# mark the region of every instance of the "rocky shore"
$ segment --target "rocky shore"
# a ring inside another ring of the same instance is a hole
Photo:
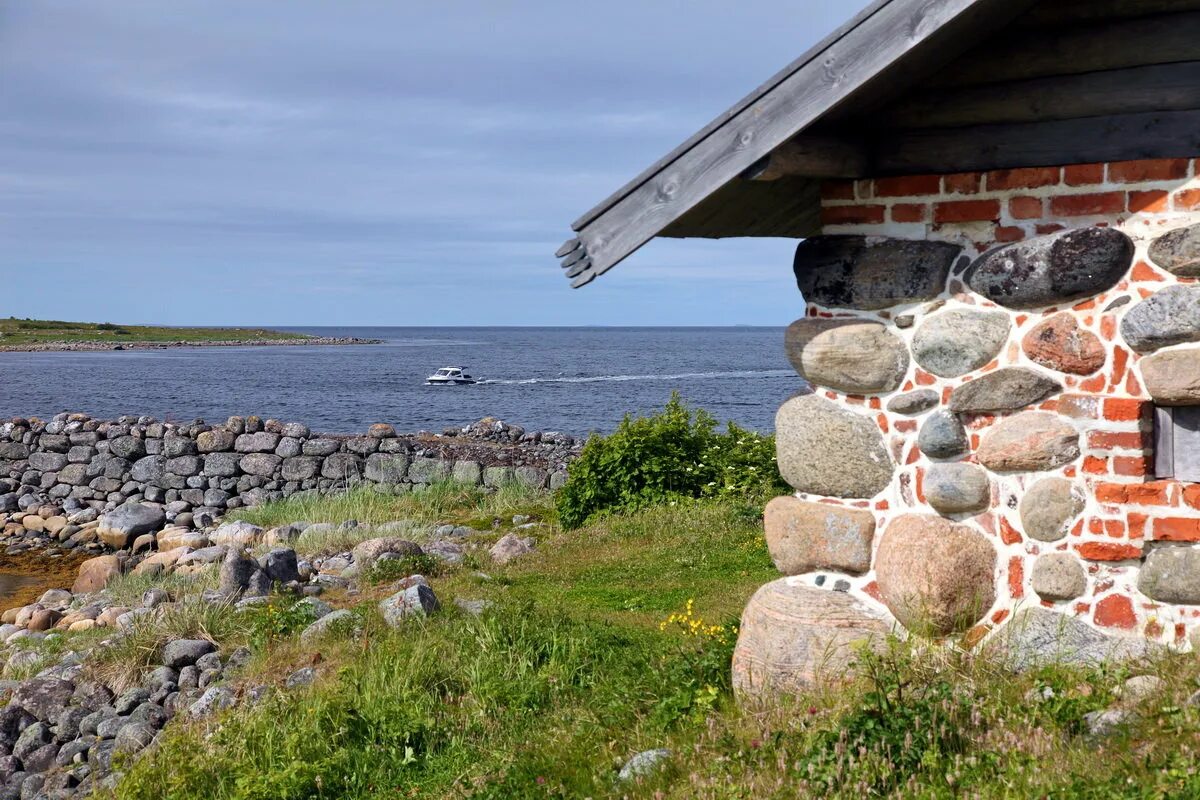
[[[383,344],[383,340],[357,337],[313,337],[302,338],[206,340],[161,342],[163,341],[130,341],[117,343],[97,341],[57,341],[7,345],[0,344],[0,352],[81,352],[170,349],[175,348],[273,346],[337,346]]]

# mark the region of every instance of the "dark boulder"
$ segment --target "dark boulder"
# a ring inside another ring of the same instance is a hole
[[[828,307],[842,307],[870,310],[935,298],[944,290],[950,269],[962,249],[956,245],[932,241],[868,238],[864,236],[814,236],[799,243],[794,260],[794,270],[798,286],[806,301]]]

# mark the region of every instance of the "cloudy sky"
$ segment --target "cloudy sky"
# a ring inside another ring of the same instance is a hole
[[[584,290],[570,290],[552,256],[570,222],[838,25],[864,3],[827,0],[605,0],[490,0],[289,2],[274,0],[29,0],[0,6],[0,315],[180,324],[787,324],[800,310],[789,271],[792,244],[782,240],[656,241]]]

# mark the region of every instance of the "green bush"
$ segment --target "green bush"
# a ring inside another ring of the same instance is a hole
[[[730,422],[724,432],[718,431],[716,420],[704,409],[691,409],[675,392],[662,411],[649,417],[626,416],[615,432],[607,436],[592,435],[571,468],[568,481],[555,498],[561,522],[565,528],[577,528],[602,512],[632,510],[674,499],[713,496],[754,496],[783,489],[784,485],[776,468],[774,438],[746,430]]]

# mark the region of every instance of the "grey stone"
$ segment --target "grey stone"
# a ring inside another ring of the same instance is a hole
[[[1148,255],[1155,264],[1180,277],[1200,277],[1200,224],[1195,224],[1170,231],[1154,239],[1150,244]]]
[[[215,652],[217,648],[213,642],[203,639],[179,639],[167,643],[163,648],[162,655],[162,663],[169,668],[177,670],[195,664],[197,660],[206,655]]]
[[[166,463],[166,470],[170,473],[181,476],[186,477],[197,475],[201,472],[202,462],[198,456],[192,455],[185,455],[170,459]]]
[[[332,439],[328,439],[318,438],[305,441],[302,447],[302,452],[304,456],[326,457],[338,452],[341,446],[339,441]]]
[[[776,437],[777,459],[781,475],[791,485],[801,492],[847,498],[870,498],[886,488],[892,480],[894,466],[884,444],[882,434],[873,419],[843,408],[814,394],[792,397],[782,405],[776,416]]]
[[[207,716],[219,710],[232,707],[236,700],[231,690],[220,686],[210,686],[204,692],[199,699],[188,708],[188,715],[193,718],[199,718]]]
[[[1021,499],[1019,510],[1022,525],[1027,536],[1039,541],[1048,542],[1058,541],[1066,536],[1074,520],[1083,510],[1085,503],[1084,493],[1072,481],[1059,477],[1047,477],[1033,484]]]
[[[795,575],[825,568],[859,575],[869,569],[875,530],[875,515],[868,510],[844,508],[823,503],[806,502],[789,495],[772,499],[764,510],[764,531],[769,553],[777,569],[784,575]]]
[[[1200,605],[1200,549],[1183,546],[1157,546],[1146,557],[1138,574],[1138,588],[1141,593],[1154,600],[1166,603],[1193,605]]]
[[[315,667],[304,667],[290,674],[285,683],[286,689],[294,689],[306,687],[312,685],[315,681],[317,673]]]
[[[489,551],[491,557],[497,564],[505,564],[533,551],[530,539],[523,539],[512,533],[508,533],[495,543]]]
[[[383,553],[394,553],[404,556],[420,556],[423,552],[422,548],[414,542],[398,537],[378,537],[358,543],[352,550],[352,556],[356,564],[362,569],[368,569]]]
[[[273,453],[279,443],[280,438],[277,434],[264,431],[243,434],[237,437],[234,444],[235,451],[242,453]]]
[[[285,459],[300,456],[302,453],[302,442],[298,439],[283,436],[275,450],[275,454]]]
[[[244,520],[237,520],[232,522],[224,523],[211,533],[209,538],[213,544],[231,547],[244,547],[258,544],[262,539],[264,531],[262,528]]]
[[[973,413],[1017,410],[1038,402],[1062,390],[1061,383],[1044,374],[1024,367],[1010,367],[996,370],[959,386],[952,392],[949,403],[950,410],[959,413]]]
[[[479,462],[466,460],[456,461],[453,467],[451,478],[454,482],[472,485],[478,485],[482,483],[482,467]]]
[[[166,524],[166,516],[162,508],[155,505],[130,503],[122,506],[100,517],[97,533],[106,543],[117,549],[123,548],[137,536],[158,531]]]
[[[28,461],[31,468],[37,470],[44,472],[55,472],[66,466],[68,462],[68,457],[64,454],[48,452],[34,452],[30,454]]]
[[[51,742],[53,738],[50,726],[43,722],[34,722],[22,730],[13,746],[13,755],[23,759],[42,746]]]
[[[811,383],[846,393],[869,394],[892,391],[900,385],[909,366],[908,350],[904,342],[880,323],[861,319],[828,319],[802,318],[792,323],[785,333],[785,351],[797,373]]]
[[[52,677],[35,677],[24,682],[14,690],[12,700],[33,716],[42,720],[49,720],[56,716],[67,704],[73,695],[76,686],[69,681]]]
[[[998,311],[988,312],[962,309],[941,312],[923,322],[914,335],[912,345],[914,358],[920,366],[929,372],[944,377],[956,377],[983,367],[998,355],[1007,340],[1011,324],[1006,313]]]
[[[310,435],[310,429],[305,425],[301,423],[290,422],[283,425],[281,430],[282,436],[302,440],[307,439]]]
[[[244,556],[236,549],[230,549],[225,556],[220,570],[219,585],[219,591],[224,595],[235,595],[240,594],[248,588],[255,573],[259,571],[257,562]]]
[[[431,588],[423,584],[418,584],[409,587],[380,602],[379,609],[386,623],[394,627],[398,626],[405,618],[413,616],[425,616],[434,612],[439,608],[439,603]]]
[[[974,513],[986,510],[990,506],[991,496],[990,482],[986,472],[976,465],[967,463],[935,463],[927,470],[924,481],[924,491],[928,504],[942,514]]]
[[[1140,353],[1146,353],[1171,345],[1200,341],[1200,285],[1173,285],[1159,291],[1135,305],[1124,315],[1120,327],[1121,334],[1131,348]]]
[[[930,415],[922,424],[918,437],[918,446],[922,453],[931,458],[955,458],[966,452],[969,447],[969,442],[965,429],[956,415],[946,411],[937,411]]]
[[[356,618],[352,611],[345,609],[338,609],[320,617],[306,628],[301,634],[301,641],[306,644],[312,644],[328,635],[332,630],[344,627],[348,629],[356,628]]]
[[[622,766],[618,774],[618,780],[627,781],[652,774],[662,767],[669,758],[671,754],[670,750],[662,748],[639,752],[632,757]]]
[[[1021,610],[988,640],[987,649],[998,656],[1009,668],[1019,671],[1057,664],[1094,667],[1106,663],[1141,659],[1162,650],[1146,640],[1136,637],[1111,637],[1090,626],[1081,619],[1036,606],[1032,606]]]
[[[162,456],[150,455],[134,461],[131,471],[131,477],[133,481],[154,483],[162,480],[166,471],[166,461]]]
[[[282,459],[272,453],[255,452],[244,456],[239,462],[240,469],[246,474],[264,477],[272,477],[282,464]]]
[[[184,456],[195,455],[198,450],[195,441],[186,437],[177,435],[168,437],[164,439],[161,454],[168,459],[178,458]]]
[[[265,598],[270,592],[272,584],[271,580],[265,571],[261,569],[257,569],[251,575],[245,589],[245,596],[254,598],[261,597]]]
[[[449,477],[451,466],[447,461],[435,458],[415,458],[410,466],[409,471],[409,477],[415,483],[434,483]]]
[[[226,452],[211,452],[204,457],[203,475],[210,477],[232,477],[239,474],[238,464],[241,458],[238,454]]]
[[[464,554],[462,546],[456,543],[448,541],[434,541],[429,543],[423,548],[425,553],[435,558],[444,563],[454,565],[462,563],[464,559]],[[383,554],[386,557],[390,554]]]
[[[528,465],[524,465],[515,468],[514,472],[514,476],[517,483],[535,489],[541,489],[545,488],[547,480],[547,475],[545,471],[539,468]]]
[[[196,440],[197,450],[201,453],[223,452],[232,450],[236,439],[236,434],[226,429],[214,429],[197,435]]]
[[[90,477],[88,465],[82,464],[69,464],[58,471],[58,483],[74,486],[83,486],[89,483]]]
[[[316,477],[321,471],[321,459],[314,456],[296,456],[283,460],[281,467],[281,477],[286,481],[304,481]]]
[[[136,461],[146,455],[146,451],[145,446],[142,440],[131,436],[122,436],[108,441],[108,447],[109,453],[117,457],[132,461]]]
[[[484,478],[484,485],[493,488],[499,488],[515,482],[515,474],[513,468],[509,467],[486,467],[483,472]]]
[[[294,549],[282,548],[273,548],[264,556],[262,566],[268,577],[272,580],[284,583],[300,579],[297,565],[297,556]]]
[[[802,241],[797,248],[793,267],[798,287],[806,301],[828,307],[840,307],[871,310],[935,298],[944,290],[950,269],[961,250],[959,246],[939,242],[858,236],[815,236]]]
[[[156,730],[151,724],[134,722],[123,726],[115,736],[114,745],[114,752],[121,753],[135,753],[147,747],[155,739]]]
[[[489,609],[493,607],[494,603],[488,600],[476,600],[461,598],[456,598],[453,603],[465,612],[473,616],[479,616]]]
[[[1056,601],[1070,600],[1082,595],[1086,588],[1086,575],[1083,567],[1078,558],[1069,553],[1049,553],[1038,557],[1034,564],[1031,579],[1034,592],[1043,600]]]
[[[985,253],[971,266],[965,278],[971,289],[997,304],[1016,309],[1029,309],[1068,303],[1094,296],[1114,286],[1130,268],[1134,252],[1132,239],[1112,227],[1091,227],[1057,232],[999,247]]]
[[[1049,470],[1067,464],[1079,456],[1079,435],[1075,428],[1064,419],[1053,413],[1037,411],[1027,411],[1003,419],[985,431],[976,455],[980,464],[995,472],[1023,472]]]
[[[368,456],[365,462],[364,476],[369,480],[381,483],[400,483],[406,478],[409,465],[409,459],[406,453],[380,453],[376,452]]]
[[[1083,721],[1090,738],[1106,738],[1116,735],[1137,719],[1137,715],[1127,709],[1114,708],[1089,712],[1083,715]]]
[[[1189,406],[1200,405],[1200,349],[1188,348],[1157,353],[1141,359],[1139,363],[1146,390],[1159,406]]]
[[[321,475],[325,478],[337,481],[352,481],[362,476],[363,462],[362,457],[349,453],[335,453],[323,459]]]

